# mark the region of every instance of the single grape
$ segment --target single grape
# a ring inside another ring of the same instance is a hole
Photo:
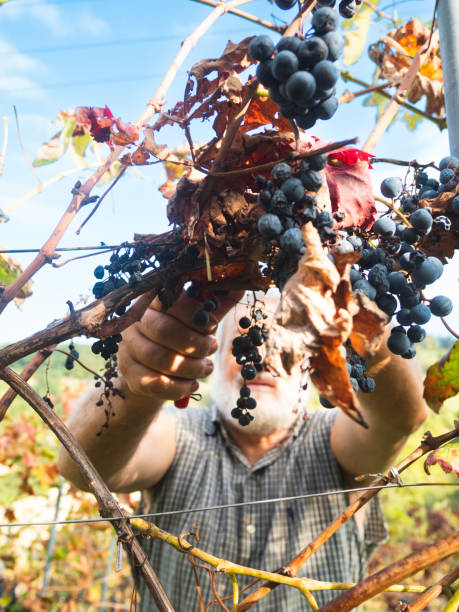
[[[438,192],[428,187],[426,189],[419,193],[420,200],[421,199],[433,199],[437,197],[438,196]]]
[[[418,241],[420,237],[419,235],[414,228],[407,227],[403,227],[403,228],[400,233],[400,238],[404,241],[410,244],[414,244]]]
[[[425,185],[428,179],[428,176],[426,172],[421,171],[417,173],[416,178],[416,186],[420,187],[421,186]]]
[[[289,99],[296,104],[301,106],[312,98],[316,89],[316,83],[312,74],[303,70],[298,70],[289,77],[286,83],[286,92]]]
[[[301,180],[294,178],[290,178],[285,181],[281,184],[281,189],[284,193],[290,202],[300,202],[304,196],[304,188]]]
[[[411,214],[409,219],[414,228],[418,230],[426,231],[430,229],[432,225],[433,221],[432,215],[425,209],[422,208],[415,211]]]
[[[256,368],[251,364],[244,364],[242,368],[241,373],[242,377],[246,380],[253,380],[256,376],[256,372],[257,374]]]
[[[328,89],[334,86],[338,79],[339,75],[339,71],[335,64],[327,60],[322,60],[315,65],[312,71],[314,77],[316,82],[317,88],[322,89]]]
[[[426,181],[426,186],[431,188],[432,190],[437,191],[439,186],[439,181],[433,178],[428,178],[427,183]]]
[[[447,156],[442,159],[439,164],[440,171],[441,171],[446,168],[452,167],[453,168],[457,167],[457,165],[459,161],[456,157],[452,156]]]
[[[440,270],[437,263],[433,261],[425,260],[413,271],[413,277],[416,283],[427,285],[431,284],[437,280],[443,271],[443,266],[439,260],[436,261],[442,266]]]
[[[342,0],[339,5],[339,12],[341,16],[345,19],[348,19],[354,17],[356,9],[356,5],[355,0]]]
[[[328,50],[328,54],[325,59],[333,62],[338,60],[342,53],[344,49],[344,39],[338,32],[334,31],[330,31],[322,35],[321,37],[327,45]]]
[[[319,396],[319,401],[322,406],[329,409],[334,408],[334,405],[326,398],[322,396]]]
[[[290,76],[298,70],[298,58],[292,51],[285,50],[278,53],[273,60],[272,69],[273,76],[279,81],[285,82]]]
[[[294,52],[292,53],[298,54],[299,47],[301,46],[302,42],[300,38],[296,36],[288,36],[280,39],[276,46],[277,51],[279,52],[283,50],[288,50]]]
[[[304,248],[304,243],[301,230],[295,227],[285,231],[282,235],[280,239],[280,244],[281,248],[288,252],[293,254],[301,252]]]
[[[384,312],[388,315],[391,316],[394,314],[397,308],[397,302],[396,298],[392,295],[388,293],[385,293],[377,297],[376,302],[377,306]]]
[[[362,391],[366,393],[370,393],[375,391],[376,385],[375,381],[373,378],[369,377],[366,377],[358,379],[359,386]]]
[[[401,355],[403,359],[410,359],[414,358],[416,354],[416,350],[414,346],[410,346],[410,347],[406,352]]]
[[[306,172],[302,172],[300,175],[300,179],[303,185],[306,190],[315,192],[319,190],[322,186],[323,182],[322,176],[319,171],[313,170],[309,170]]]
[[[313,108],[316,115],[318,119],[326,120],[330,119],[336,112],[339,105],[338,100],[336,96],[331,96]]]
[[[399,177],[391,177],[383,180],[380,186],[380,189],[383,196],[389,198],[396,198],[401,192],[403,187],[403,183]]]
[[[411,324],[413,319],[412,318],[411,310],[407,308],[402,308],[396,315],[397,322],[401,325],[407,326]]]
[[[311,157],[309,158],[308,159],[309,168],[316,171],[319,171],[325,168],[327,163],[327,156],[324,152],[323,154],[319,154]]]
[[[263,238],[270,239],[278,235],[282,232],[282,224],[278,216],[270,213],[261,216],[258,220],[257,227],[259,232]]]
[[[213,312],[216,310],[216,306],[215,302],[211,299],[207,299],[203,304],[203,310],[205,310],[207,312]]]
[[[322,211],[317,214],[315,222],[315,226],[319,228],[327,227],[331,227],[333,225],[334,221],[332,215],[326,211]]]
[[[353,291],[358,292],[364,293],[368,297],[373,300],[376,298],[376,289],[371,285],[365,279],[361,279],[356,282],[353,286]]]
[[[272,55],[275,49],[274,44],[270,37],[266,35],[259,35],[252,39],[249,44],[248,48],[248,52],[251,58],[255,60],[262,61],[268,60]]]
[[[321,7],[313,14],[312,21],[312,25],[316,33],[320,35],[337,29],[338,25],[339,17],[337,11],[331,8],[327,7]]]
[[[401,207],[402,211],[406,213],[410,213],[417,209],[417,200],[414,198],[410,197],[406,197],[401,199]]]
[[[317,118],[314,113],[311,109],[309,112],[299,115],[295,115],[295,120],[299,128],[305,130],[311,129],[315,125]]]
[[[269,59],[265,61],[260,63],[259,63],[256,69],[256,76],[258,80],[264,87],[269,88],[276,86],[278,82],[273,75],[272,70],[273,60]]]
[[[430,303],[430,309],[433,315],[440,317],[444,317],[451,313],[453,306],[452,301],[446,296],[439,295],[433,298]]]
[[[275,0],[275,3],[278,7],[279,8],[283,10],[287,10],[291,8],[296,4],[296,0]]]
[[[244,413],[246,414],[241,414],[241,415],[238,420],[239,424],[242,426],[246,426],[252,421],[254,417],[248,413]],[[276,3],[279,3],[281,0],[276,0]]]
[[[372,228],[372,232],[385,236],[394,236],[396,227],[394,221],[388,217],[381,217],[373,224]]]
[[[231,416],[236,419],[239,419],[242,415],[243,414],[240,407],[236,407],[231,410]]]
[[[430,320],[431,316],[431,312],[428,306],[424,304],[417,304],[410,309],[411,317],[412,321],[417,324],[421,325],[426,323]]]
[[[255,398],[251,397],[249,397],[245,399],[244,406],[246,409],[251,410],[255,409],[257,405]]]
[[[98,265],[94,270],[94,276],[98,279],[102,279],[104,275],[105,271],[104,267],[102,265]]]
[[[373,266],[370,270],[368,276],[368,280],[373,286],[377,288],[381,286],[385,286],[387,284],[387,291],[389,288],[388,272],[384,264],[378,263]]]
[[[454,197],[451,203],[452,210],[453,214],[458,215],[459,215],[459,195],[458,195]]]
[[[243,385],[240,389],[240,396],[244,398],[246,398],[250,397],[251,393],[251,391],[249,387],[245,385]]]
[[[297,51],[300,68],[305,69],[312,69],[314,65],[321,61],[326,59],[329,54],[329,50],[327,45],[323,39],[317,36],[314,36],[301,43]]]
[[[414,343],[422,342],[425,339],[426,335],[426,331],[419,325],[413,325],[407,330],[407,335],[410,341]]]
[[[205,327],[209,322],[209,314],[205,310],[199,309],[195,311],[194,310],[192,317],[192,321],[196,326],[201,327]]]
[[[246,316],[244,316],[239,319],[239,327],[241,327],[243,329],[247,329],[250,327],[251,323],[250,319]]]
[[[387,346],[391,352],[397,355],[402,355],[408,351],[411,347],[411,343],[408,337],[404,333],[396,332],[392,332],[387,341]]]
[[[453,169],[449,168],[445,168],[440,172],[439,179],[440,183],[445,184],[446,184],[452,179],[455,177],[455,173]]]
[[[286,162],[282,162],[275,165],[272,170],[272,177],[277,183],[281,184],[292,176],[292,170],[289,164],[285,163]]]

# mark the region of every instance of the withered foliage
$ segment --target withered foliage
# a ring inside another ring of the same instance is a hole
[[[397,82],[401,80],[410,66],[411,59],[428,40],[430,36],[430,29],[424,26],[416,19],[412,19],[404,25],[390,32],[381,40],[369,47],[369,55],[379,68],[379,78]],[[408,93],[408,100],[413,103],[418,102],[422,96],[426,95],[426,112],[432,115],[443,115],[445,110],[443,80],[438,31],[433,34],[431,45],[428,56],[424,61]]]

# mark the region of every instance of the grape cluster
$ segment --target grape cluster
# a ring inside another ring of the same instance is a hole
[[[366,359],[358,355],[353,349],[350,343],[348,341],[345,346],[346,352],[346,368],[349,376],[351,387],[356,394],[359,390],[366,393],[374,392],[376,385],[374,378],[367,376],[367,366]],[[322,396],[319,396],[319,400],[321,405],[326,408],[334,408],[335,406],[326,398]]]
[[[232,353],[236,360],[237,364],[241,365],[241,375],[244,380],[244,384],[240,389],[240,396],[237,401],[236,407],[232,410],[231,414],[233,418],[237,419],[240,425],[245,426],[249,424],[254,418],[250,411],[256,408],[257,403],[255,398],[251,397],[251,391],[246,382],[254,379],[259,371],[263,368],[262,363],[263,359],[259,349],[263,344],[267,338],[268,332],[267,328],[263,322],[263,318],[266,318],[262,310],[253,306],[251,313],[251,317],[245,316],[241,317],[239,321],[239,326],[242,331],[239,336],[234,337],[232,344]]]
[[[74,361],[75,359],[79,359],[79,353],[76,349],[72,339],[69,345],[69,355],[67,355],[65,362],[65,368],[68,370],[72,370],[74,367]]]
[[[218,296],[228,295],[229,291],[225,290],[217,290],[211,291],[202,288],[196,283],[192,281],[185,290],[187,296],[202,303],[201,304],[201,308],[195,310],[192,315],[192,322],[199,327],[205,327],[208,325],[210,318],[210,313],[214,312],[220,308],[220,303]]]
[[[108,337],[103,340],[98,340],[92,344],[91,349],[94,354],[99,354],[106,360],[107,360],[118,352],[118,346],[122,339],[122,335],[118,333]]]
[[[425,173],[418,172],[416,177],[413,193],[404,191],[402,181],[397,177],[390,177],[381,183],[381,192],[386,197],[400,200],[400,208],[407,216],[409,224],[398,222],[389,215],[380,217],[371,227],[372,243],[354,236],[347,237],[354,249],[361,253],[361,258],[351,271],[352,289],[363,293],[376,302],[377,306],[388,315],[390,321],[394,316],[398,324],[392,328],[387,344],[390,351],[407,359],[413,358],[416,353],[415,344],[424,340],[426,333],[422,326],[428,322],[432,316],[445,317],[452,311],[453,303],[447,296],[439,295],[429,300],[423,294],[424,289],[439,279],[443,272],[443,264],[437,257],[427,256],[420,245],[422,238],[434,231],[435,219],[430,209],[419,207],[420,200],[425,198],[426,190],[434,186],[433,179],[426,178]],[[440,161],[441,172],[455,164],[454,178],[459,164],[450,158]],[[450,180],[454,180],[453,175],[449,174]],[[377,239],[378,245],[373,244]]]
[[[311,221],[318,231],[324,244],[336,238],[336,232],[332,228],[335,220],[330,213],[318,210],[315,192],[319,190],[323,182],[321,171],[326,167],[326,154],[319,154],[303,160],[295,166],[282,162],[273,167],[270,180],[261,175],[256,178],[255,190],[259,192],[258,201],[260,205],[267,212],[258,219],[257,228],[264,241],[265,254],[268,261],[268,266],[265,272],[275,283],[280,290],[289,277],[296,271],[298,262],[305,250],[301,229],[306,222]]]
[[[335,113],[338,107],[338,100],[335,95],[339,72],[334,62],[338,59],[344,49],[344,42],[337,30],[339,16],[336,10],[323,5],[312,16],[312,34],[304,39],[299,36],[282,37],[276,46],[268,35],[261,35],[252,39],[249,45],[249,53],[252,58],[260,62],[256,71],[258,81],[267,88],[271,99],[279,105],[281,114],[288,119],[294,119],[301,129],[311,129],[318,119],[330,119]]]

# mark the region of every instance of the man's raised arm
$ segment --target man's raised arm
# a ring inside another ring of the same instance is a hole
[[[356,484],[352,477],[359,474],[382,472],[389,468],[394,462],[408,436],[420,426],[427,416],[428,409],[423,398],[423,389],[421,373],[415,360],[408,360],[389,352],[385,338],[378,351],[367,363],[368,375],[375,379],[376,387],[373,393],[358,393],[362,413],[370,429],[365,429],[353,421],[342,412],[338,415],[331,433],[331,443],[334,454],[346,474],[349,485]]]
[[[118,355],[120,375],[116,384],[126,398],[112,397],[112,415],[107,429],[102,427],[105,420],[104,407],[96,406],[101,391],[93,390],[83,398],[66,423],[110,488],[115,491],[126,492],[151,487],[161,479],[170,467],[175,455],[175,436],[171,418],[160,409],[165,401],[178,399],[197,391],[199,379],[208,376],[214,367],[208,356],[217,350],[217,341],[214,335],[218,322],[240,297],[240,293],[222,297],[220,308],[210,315],[209,324],[203,328],[192,323],[192,313],[200,303],[183,294],[167,312],[162,312],[159,300],[154,300],[141,319],[123,332]],[[88,489],[79,471],[65,450],[60,449],[59,468],[62,474],[81,489]],[[96,435],[102,429],[102,435]]]

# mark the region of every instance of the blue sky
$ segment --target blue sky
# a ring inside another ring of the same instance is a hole
[[[115,116],[131,122],[140,114],[155,91],[181,43],[212,9],[190,0],[146,1],[61,0],[56,2],[36,0],[11,0],[0,7],[0,117],[8,117],[9,137],[3,174],[0,178],[0,207],[5,209],[38,184],[21,150],[14,123],[13,104],[17,107],[23,139],[30,156],[34,157],[38,147],[55,133],[57,127],[51,123],[59,111],[81,106],[110,106]],[[97,245],[102,241],[113,244],[132,239],[134,232],[159,233],[168,229],[165,214],[166,202],[156,189],[164,180],[163,169],[154,166],[141,168],[143,179],[129,171],[106,199],[98,212],[78,237],[74,232],[85,216],[77,217],[61,242],[61,246]],[[10,342],[24,337],[66,314],[66,299],[77,302],[80,296],[87,296],[94,281],[92,270],[99,263],[105,263],[107,255],[71,263],[59,269],[45,268],[35,277],[33,297],[25,301],[21,311],[11,304],[1,318],[0,342]],[[71,189],[76,180],[87,177],[89,171],[80,171],[56,183],[14,211],[9,222],[0,226],[0,245],[5,248],[37,248],[42,245],[69,202]],[[448,153],[447,133],[441,134],[433,124],[423,121],[414,133],[398,122],[384,135],[375,152],[379,156],[426,161],[438,160]],[[192,51],[168,92],[166,108],[182,98],[187,68],[200,59],[219,56],[229,38],[234,42],[262,31],[260,27],[234,16],[224,15]],[[357,136],[364,142],[374,123],[375,108],[363,107],[359,100],[341,107],[331,122],[319,122],[313,133],[327,141]],[[281,11],[266,0],[254,0],[241,8],[266,19],[281,22],[295,13]],[[400,18],[415,16],[429,20],[433,10],[433,0],[411,0],[397,3]],[[452,265],[429,294],[446,293],[452,297],[457,279]],[[67,154],[60,162],[37,169],[42,181],[75,166]],[[362,80],[371,81],[373,67],[365,55],[360,62],[349,69]],[[371,26],[369,40],[375,40],[390,29],[388,21],[380,20]],[[396,173],[395,167],[379,165],[374,172],[375,192],[381,179]],[[194,140],[201,140],[210,134],[209,126],[201,124],[193,128]],[[180,133],[164,132],[165,141],[170,147],[184,141]],[[441,324],[437,320],[428,326],[430,333],[443,333]],[[459,314],[457,309],[448,319],[453,326],[459,327]],[[394,2],[381,0],[380,7],[391,13]],[[30,261],[31,255],[16,255],[15,259],[24,265]],[[346,87],[342,82],[337,93],[342,93]],[[96,188],[93,193],[100,194],[103,188]]]

